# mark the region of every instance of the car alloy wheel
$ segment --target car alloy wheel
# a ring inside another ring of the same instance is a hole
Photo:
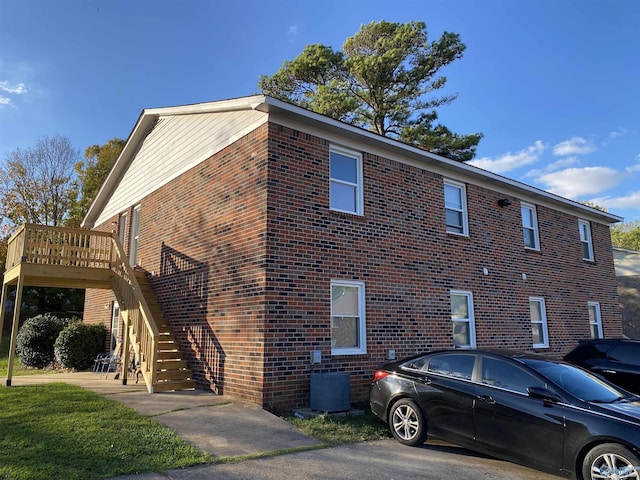
[[[401,399],[393,405],[389,418],[389,424],[392,434],[400,443],[411,446],[415,446],[423,444],[426,439],[426,425],[421,411],[413,401],[406,399]]]
[[[598,446],[591,450],[585,459],[583,466],[583,476],[584,480],[600,480],[604,479],[613,480],[640,480],[640,462],[637,456],[624,447],[616,444],[604,444]]]

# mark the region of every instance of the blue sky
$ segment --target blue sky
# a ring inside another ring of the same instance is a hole
[[[458,93],[458,100],[438,110],[441,121],[456,133],[483,132],[474,163],[480,167],[575,200],[590,200],[631,221],[640,219],[640,2],[636,0],[388,0],[259,1],[69,0],[0,0],[0,161],[17,148],[33,146],[38,138],[59,134],[69,137],[78,151],[116,137],[127,138],[142,109],[226,99],[255,94],[259,75],[275,73],[285,59],[294,59],[308,43],[323,43],[337,49],[365,23],[381,20],[400,22],[419,20],[426,22],[431,41],[446,31],[458,33],[467,47],[464,57],[442,71],[449,79],[444,93]]]

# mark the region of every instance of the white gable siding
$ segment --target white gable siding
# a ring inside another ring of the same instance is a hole
[[[221,112],[191,115],[161,116],[154,127],[144,140],[140,149],[131,162],[95,223],[97,226],[134,205],[146,196],[213,155],[267,121],[269,115],[258,111],[251,110],[245,111]]]

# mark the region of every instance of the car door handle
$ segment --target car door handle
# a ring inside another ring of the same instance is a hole
[[[600,371],[603,373],[608,374],[616,374],[616,371],[607,369],[604,369]]]
[[[491,405],[496,403],[496,402],[491,396],[487,395],[480,395],[476,397],[478,398],[477,399],[483,402]]]

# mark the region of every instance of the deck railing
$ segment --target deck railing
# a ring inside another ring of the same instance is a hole
[[[117,236],[111,233],[79,229],[25,224],[8,240],[6,266],[7,271],[21,264],[38,264],[77,267],[109,269],[113,274],[112,289],[119,303],[125,326],[125,346],[131,341],[142,368],[148,390],[152,393],[155,380],[159,333],[124,250]]]
[[[8,244],[6,266],[7,270],[21,263],[56,265],[96,268],[110,268],[112,245],[112,235],[105,232],[96,232],[83,229],[76,229],[36,225],[23,225],[9,240]]]

